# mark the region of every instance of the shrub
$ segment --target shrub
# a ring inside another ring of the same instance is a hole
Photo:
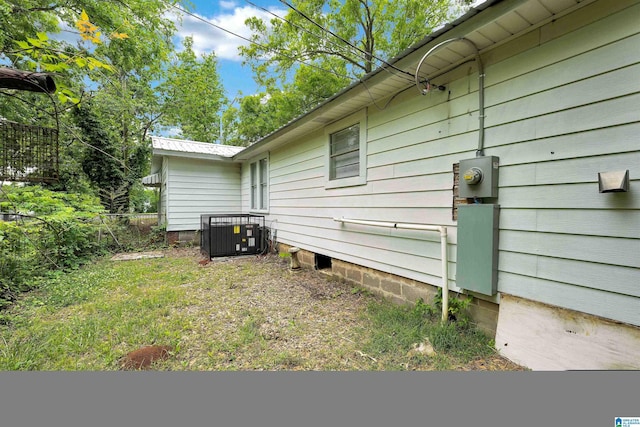
[[[104,210],[97,198],[89,195],[54,192],[38,186],[24,186],[20,187],[5,185],[0,188],[0,211],[12,214],[9,221],[0,221],[0,306],[13,299],[17,292],[28,290],[36,277],[40,276],[50,269],[74,268],[98,254],[102,253],[104,249],[96,239],[100,224],[93,219]]]

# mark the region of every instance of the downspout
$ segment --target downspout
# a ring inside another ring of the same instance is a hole
[[[416,69],[415,76],[415,84],[422,95],[426,95],[430,89],[426,88],[420,89],[419,71],[428,56],[438,49],[448,44],[459,41],[464,42],[470,46],[475,50],[476,56],[475,60],[478,66],[479,94],[479,138],[476,156],[479,157],[484,155],[484,121],[485,117],[484,110],[484,79],[485,77],[483,64],[480,57],[480,53],[478,47],[470,40],[463,37],[446,40],[432,47],[420,60]],[[426,79],[428,84],[429,79]]]
[[[447,245],[447,228],[444,226],[429,225],[387,222],[338,218],[333,218],[334,221],[342,223],[349,223],[363,225],[384,227],[389,228],[418,230],[429,231],[436,231],[440,233],[441,243],[441,264],[442,286],[442,322],[445,323],[448,319],[448,300],[449,296],[448,287],[448,268]]]

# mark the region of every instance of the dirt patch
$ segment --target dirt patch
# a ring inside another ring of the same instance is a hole
[[[171,248],[164,252],[166,257],[190,258],[198,275],[197,279],[184,283],[181,287],[186,293],[183,299],[190,303],[172,309],[172,314],[189,320],[179,344],[180,350],[173,361],[163,366],[167,369],[208,370],[213,366],[217,370],[383,370],[388,368],[377,358],[362,351],[363,330],[369,327],[361,315],[374,296],[341,281],[314,270],[304,269],[293,272],[289,269],[289,260],[273,255],[216,258],[205,263],[198,248]],[[492,356],[462,364],[453,364],[450,369],[465,371],[475,370],[496,371],[526,370],[497,354]],[[402,369],[413,370],[431,370],[435,368],[423,358],[414,361],[409,355]]]
[[[149,345],[133,351],[124,356],[120,361],[121,369],[126,370],[145,370],[150,368],[155,361],[164,360],[170,357],[173,348],[171,346]]]

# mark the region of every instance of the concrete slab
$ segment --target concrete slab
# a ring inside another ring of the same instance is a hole
[[[151,251],[149,252],[127,253],[122,253],[114,255],[111,259],[113,261],[119,261],[134,260],[150,258],[160,258],[164,257],[164,253],[159,251]]]

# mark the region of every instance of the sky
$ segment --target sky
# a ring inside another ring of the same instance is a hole
[[[238,54],[238,46],[249,44],[244,40],[223,31],[207,23],[209,22],[244,37],[249,38],[250,32],[244,24],[245,20],[253,16],[263,17],[267,22],[274,17],[261,9],[254,7],[251,3],[266,9],[280,16],[285,16],[288,8],[278,0],[243,0],[191,0],[194,6],[188,10],[197,16],[184,15],[175,40],[177,47],[182,46],[181,42],[185,37],[192,36],[194,41],[193,49],[196,54],[215,52],[218,62],[218,71],[228,98],[232,102],[240,90],[244,96],[258,92],[259,88],[253,80],[251,69],[247,66],[241,66],[242,59]]]
[[[217,26],[244,37],[249,38],[251,33],[244,24],[245,19],[254,16],[262,17],[267,22],[274,18],[273,14],[284,17],[290,9],[279,0],[190,0],[193,6],[189,11],[198,17],[184,15],[178,34],[175,40],[176,46],[181,47],[181,40],[188,36],[193,36],[194,42],[193,48],[196,54],[207,53],[214,51],[218,59],[218,70],[228,98],[232,102],[240,90],[244,96],[258,92],[259,88],[253,80],[251,69],[247,66],[241,66],[242,59],[238,55],[238,46],[249,44],[245,40],[223,31],[207,23],[208,22]],[[473,6],[483,2],[483,0],[474,0]],[[268,9],[272,14],[266,12],[260,8]]]

